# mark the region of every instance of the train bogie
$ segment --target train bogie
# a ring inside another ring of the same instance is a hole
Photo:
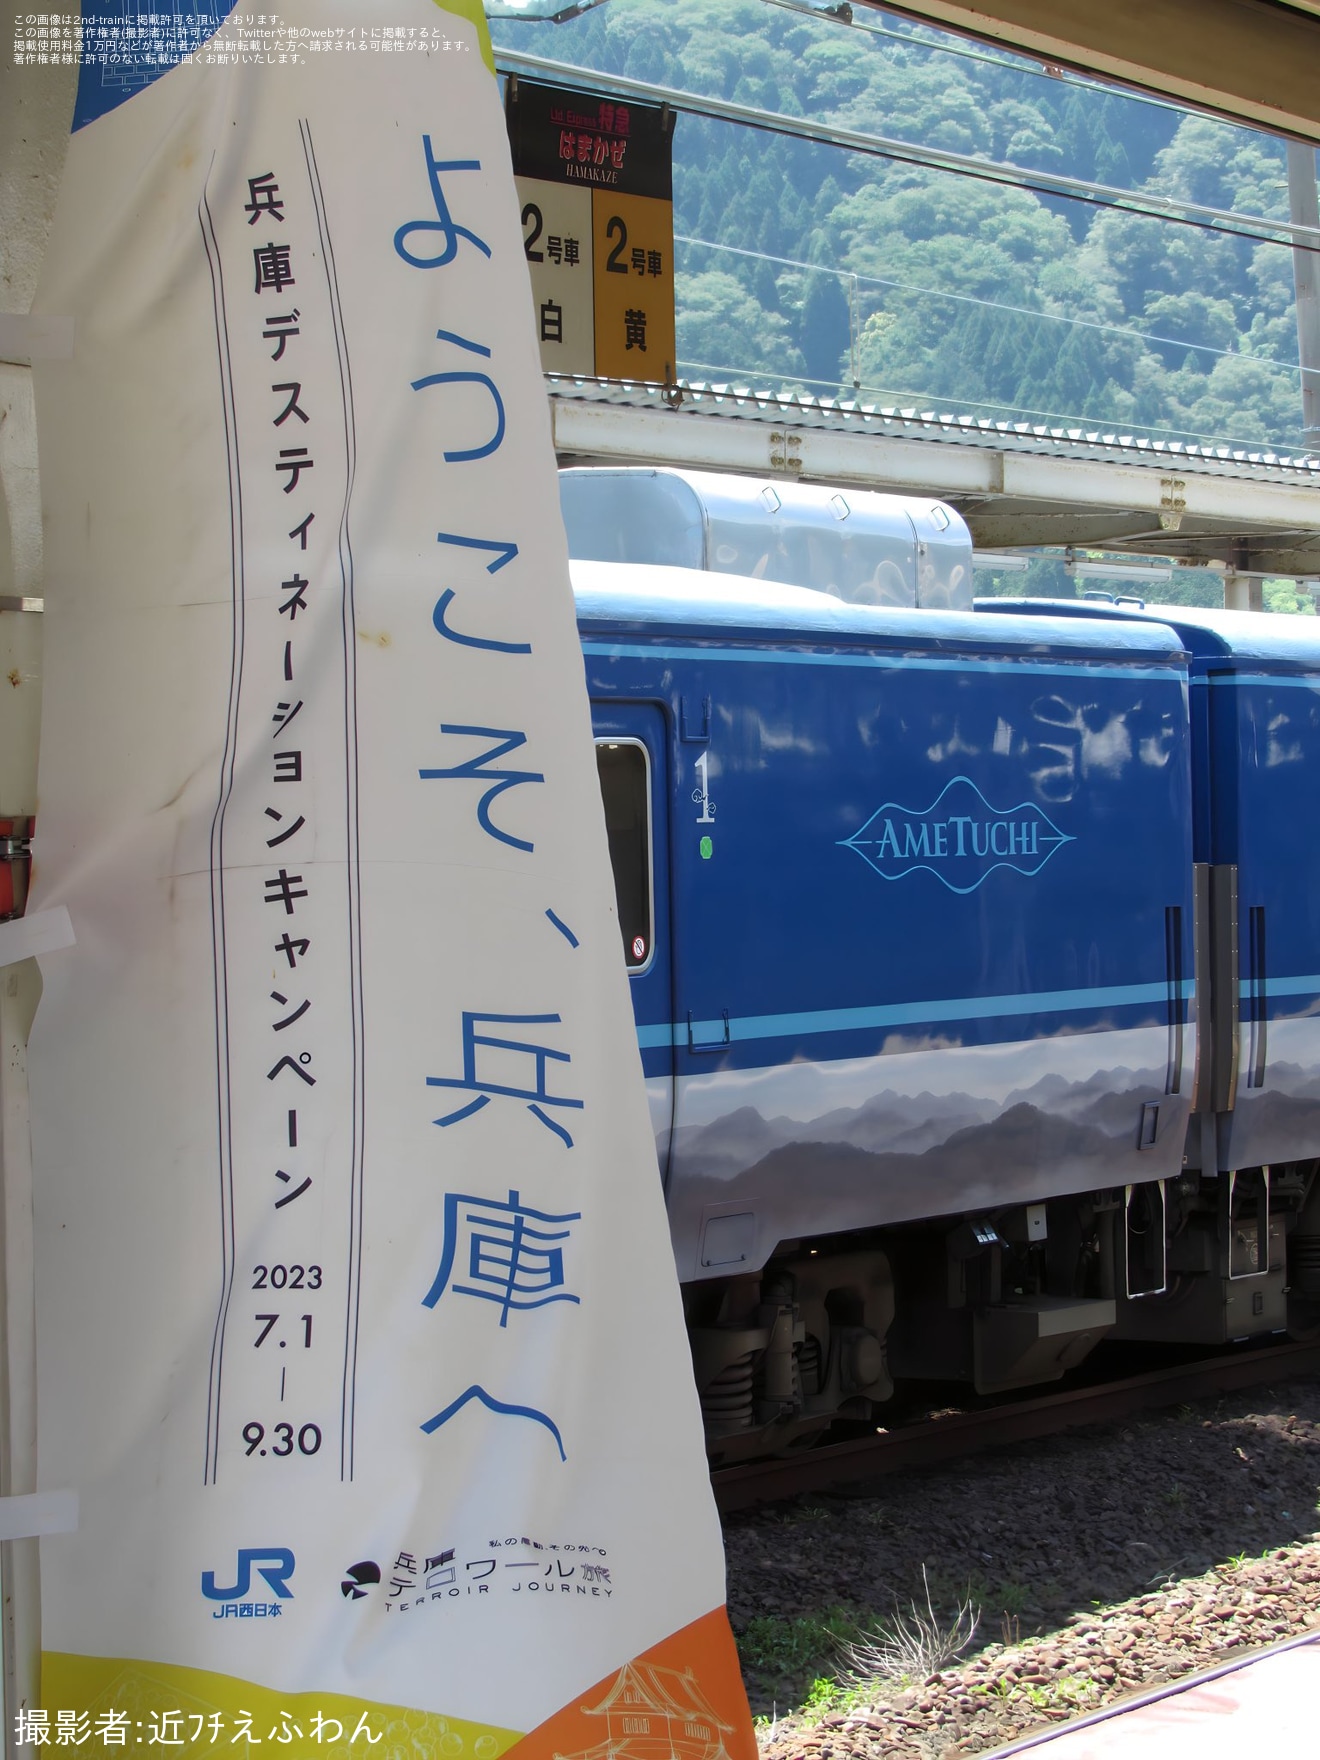
[[[839,1417],[867,1418],[894,1393],[885,1344],[894,1316],[894,1286],[887,1254],[874,1247],[794,1249],[790,1246],[762,1273],[689,1287],[685,1294],[694,1369],[709,1445],[726,1458],[758,1450],[766,1437],[810,1438]]]

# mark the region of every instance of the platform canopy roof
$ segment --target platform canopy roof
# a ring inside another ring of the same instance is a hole
[[[1320,144],[1320,0],[1103,0],[910,0],[884,0],[884,10],[1004,45],[1065,67],[1116,80],[1283,134]],[[879,0],[854,0],[855,8],[879,8]]]

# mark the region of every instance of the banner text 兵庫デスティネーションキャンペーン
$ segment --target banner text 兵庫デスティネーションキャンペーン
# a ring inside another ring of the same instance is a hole
[[[128,62],[94,57],[99,11],[85,9],[79,108],[38,304],[75,322],[75,352],[37,375],[49,579],[37,904],[68,904],[79,945],[49,965],[32,1047],[42,1481],[80,1492],[80,1531],[43,1542],[44,1702],[99,1740],[207,1747],[261,1740],[311,1753],[407,1735],[411,1753],[493,1760],[504,1752],[750,1754],[750,1732],[722,1602],[722,1568],[618,941],[515,192],[483,25],[475,7],[392,0],[389,9],[304,0],[268,21],[244,14],[173,48],[148,21]]]

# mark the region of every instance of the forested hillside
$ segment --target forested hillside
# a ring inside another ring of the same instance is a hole
[[[1290,251],[1266,244],[685,116],[675,134],[675,224],[679,245],[678,328],[680,371],[691,379],[740,381],[852,395],[855,376],[864,400],[1180,436],[1297,447],[1302,444]],[[1253,214],[1287,215],[1283,143],[1155,103],[1099,90],[874,14],[880,30],[851,28],[756,0],[614,0],[565,25],[496,24],[496,42],[553,58],[879,134]]]

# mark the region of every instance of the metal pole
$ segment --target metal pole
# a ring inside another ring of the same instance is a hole
[[[1247,573],[1238,573],[1230,567],[1224,574],[1224,604],[1226,609],[1259,612],[1263,612],[1263,582],[1260,576]]]
[[[861,384],[859,358],[860,321],[858,277],[853,273],[849,278],[850,366],[853,391],[859,390]]]
[[[33,1278],[33,1210],[26,1057],[27,1037],[42,987],[36,959],[29,959],[0,971],[0,1286],[3,1290],[0,1324],[0,1496],[24,1495],[36,1490],[37,1465],[35,1308]],[[4,1752],[16,1756],[15,1714],[40,1704],[40,1605],[38,1540],[26,1539],[0,1543],[0,1636],[3,1640]]]
[[[0,969],[0,1495],[22,1495],[36,1490],[35,1334],[31,1152],[28,1124],[26,1045],[41,983],[35,958]],[[66,153],[78,71],[74,66],[14,66],[9,56],[0,58],[0,213],[4,214],[5,268],[0,311],[19,321],[30,311]],[[0,598],[23,606],[43,593],[42,531],[30,352],[10,350],[0,367]],[[41,619],[25,608],[1,610],[0,661],[9,678],[0,715],[0,815],[28,818],[34,813]],[[0,1543],[0,1671],[4,1760],[17,1756],[15,1713],[40,1704],[40,1621],[38,1540],[24,1539]],[[0,0],[0,31],[9,42],[19,14],[18,0]]]
[[[1301,235],[1295,235],[1293,257],[1299,360],[1301,369],[1303,430],[1310,436],[1320,437],[1320,257],[1313,249],[1301,248]],[[1290,141],[1286,144],[1290,218],[1299,227],[1314,228],[1320,220],[1320,205],[1317,198],[1315,150],[1311,144]]]

